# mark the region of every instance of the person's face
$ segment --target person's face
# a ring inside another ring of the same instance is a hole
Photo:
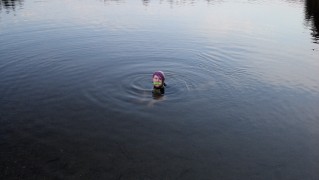
[[[161,87],[162,85],[162,80],[159,76],[155,75],[153,77],[153,85],[156,87]]]

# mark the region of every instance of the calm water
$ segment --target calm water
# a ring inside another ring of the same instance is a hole
[[[319,0],[313,0],[170,0],[164,1],[118,0],[19,0],[0,0],[0,179],[7,179],[268,179],[319,179],[319,13]],[[168,85],[164,97],[152,97],[151,74],[157,70],[165,71]]]

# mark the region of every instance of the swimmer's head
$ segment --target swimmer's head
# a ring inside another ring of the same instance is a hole
[[[156,88],[162,88],[164,86],[165,76],[163,72],[161,71],[157,71],[153,73],[153,86]]]

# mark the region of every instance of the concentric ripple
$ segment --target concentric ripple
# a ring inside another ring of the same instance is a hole
[[[166,84],[167,84],[163,98],[166,102],[175,103],[186,101],[190,101],[195,98],[196,98],[199,93],[198,91],[208,91],[214,88],[215,83],[214,74],[208,74],[209,72],[198,67],[194,67],[192,63],[187,63],[182,59],[168,59],[158,58],[153,58],[136,60],[136,59],[112,62],[106,62],[105,66],[113,70],[107,72],[103,70],[97,71],[95,77],[92,77],[90,88],[85,89],[84,94],[92,101],[102,106],[110,108],[114,108],[114,110],[121,110],[130,106],[130,110],[140,107],[141,108],[145,107],[151,102],[155,101],[152,95],[152,73],[157,70],[161,70],[164,71],[166,78]],[[115,105],[111,107],[108,107],[109,104]]]

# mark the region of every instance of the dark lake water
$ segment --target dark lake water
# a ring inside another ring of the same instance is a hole
[[[158,1],[138,0],[0,0],[0,179],[197,179],[299,179],[315,180],[319,178],[319,0],[162,0]],[[157,70],[165,71],[167,87],[164,96],[152,97],[152,73]]]

